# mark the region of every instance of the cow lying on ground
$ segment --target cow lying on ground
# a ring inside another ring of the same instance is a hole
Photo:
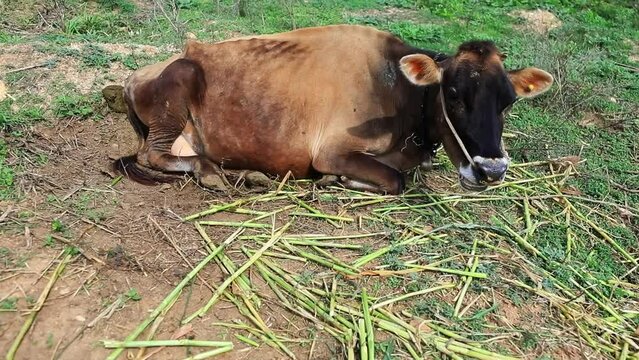
[[[337,175],[346,187],[368,191],[399,194],[404,186],[402,171],[429,162],[433,151],[441,142],[453,164],[458,167],[461,183],[466,189],[479,190],[503,180],[509,162],[502,145],[503,114],[518,97],[533,97],[546,91],[554,81],[551,75],[534,67],[506,72],[502,62],[504,58],[492,42],[474,41],[462,44],[454,57],[412,47],[392,35],[368,27],[338,25],[303,29],[279,34],[239,38],[212,44],[189,42],[182,53],[163,62],[136,70],[125,83],[124,93],[129,119],[140,139],[138,154],[116,160],[115,167],[132,179],[144,183],[166,182],[185,172],[192,173],[204,186],[215,186],[223,173],[220,168],[257,170],[268,174],[283,176],[290,171],[295,178],[318,177],[322,175]]]

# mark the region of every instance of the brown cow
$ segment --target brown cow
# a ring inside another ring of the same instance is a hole
[[[478,190],[503,180],[509,162],[502,146],[503,113],[519,97],[532,97],[546,91],[554,81],[551,75],[534,67],[507,72],[501,63],[504,57],[491,42],[475,41],[462,44],[454,57],[411,47],[396,37],[369,27],[338,25],[297,30],[279,34],[239,38],[212,44],[189,42],[182,53],[163,62],[136,70],[127,81],[124,91],[130,121],[140,138],[138,154],[115,161],[116,168],[134,180],[144,183],[172,181],[177,173],[191,172],[205,186],[219,182],[220,168],[257,170],[268,174],[284,176],[289,170],[296,179],[323,175],[339,175],[345,186],[356,189],[397,194],[405,187],[401,171],[429,162],[432,151],[440,142],[459,171],[461,184],[468,189]]]

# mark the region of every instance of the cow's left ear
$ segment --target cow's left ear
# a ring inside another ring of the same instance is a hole
[[[520,97],[529,98],[534,97],[543,93],[549,89],[554,81],[552,75],[545,71],[532,67],[511,71],[508,74],[517,96]]]
[[[440,68],[433,59],[423,54],[411,54],[401,58],[399,62],[401,71],[412,84],[424,86],[440,83],[442,75]]]

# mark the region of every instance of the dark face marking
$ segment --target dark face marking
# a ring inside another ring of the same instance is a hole
[[[506,72],[502,66],[500,53],[492,43],[475,41],[463,44],[455,57],[451,59],[443,74],[442,88],[448,114],[471,157],[500,158],[504,156],[501,147],[501,140],[503,128],[503,113],[516,99],[515,92]]]

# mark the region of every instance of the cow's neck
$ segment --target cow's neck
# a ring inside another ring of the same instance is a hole
[[[438,130],[438,122],[441,120],[442,114],[441,108],[439,106],[438,96],[440,88],[439,85],[433,85],[425,88],[423,96],[422,118],[423,122],[423,130],[422,139],[424,139],[424,150],[430,153],[433,157],[441,144],[441,136]]]

